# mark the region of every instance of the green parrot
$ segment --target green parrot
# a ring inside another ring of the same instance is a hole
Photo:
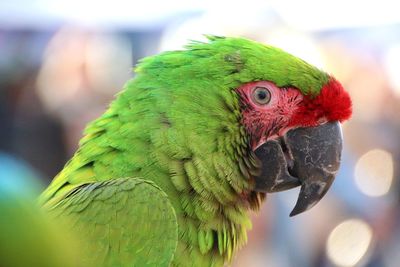
[[[68,229],[80,236],[83,254],[81,260],[89,266],[220,266],[230,262],[238,249],[246,243],[246,232],[251,226],[249,211],[259,209],[267,194],[301,186],[299,197],[291,216],[301,213],[316,204],[328,190],[339,167],[342,145],[340,123],[351,116],[351,99],[340,83],[331,76],[307,63],[277,48],[242,38],[208,36],[208,42],[191,42],[182,50],[165,52],[142,60],[136,68],[136,77],[129,81],[104,114],[89,124],[75,154],[40,197],[40,204],[55,218],[67,220]]]

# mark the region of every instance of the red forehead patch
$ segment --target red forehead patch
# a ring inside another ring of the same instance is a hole
[[[290,125],[293,126],[313,126],[321,122],[328,121],[338,121],[342,122],[350,118],[352,111],[352,103],[349,95],[338,81],[332,77],[331,77],[328,83],[323,86],[319,95],[315,97],[310,96],[306,96],[302,102],[295,116],[293,116]]]

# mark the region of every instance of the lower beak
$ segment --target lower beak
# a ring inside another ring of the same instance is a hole
[[[309,209],[319,202],[329,189],[339,168],[342,148],[342,137],[341,128],[339,122],[331,122],[316,127],[298,128],[290,131],[284,136],[278,139],[268,141],[256,149],[255,153],[262,163],[260,175],[255,177],[255,191],[266,192],[278,192],[301,186],[300,193],[296,204],[289,216],[293,216],[301,213]]]

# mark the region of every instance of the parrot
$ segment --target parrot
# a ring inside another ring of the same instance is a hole
[[[88,124],[76,152],[38,199],[42,208],[56,219],[64,220],[70,231],[79,235],[83,254],[80,260],[90,266],[223,266],[231,263],[236,253],[247,242],[247,232],[251,227],[250,212],[259,210],[268,194],[300,187],[299,195],[291,216],[302,213],[317,204],[329,189],[339,168],[343,143],[342,138],[341,123],[350,118],[352,111],[351,98],[340,82],[331,75],[278,48],[242,37],[207,36],[207,41],[190,41],[182,50],[168,51],[142,59],[135,68],[135,75],[124,87],[101,116]]]

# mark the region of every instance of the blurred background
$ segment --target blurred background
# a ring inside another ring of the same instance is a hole
[[[310,211],[293,218],[288,217],[298,194],[296,190],[270,195],[260,214],[254,216],[253,230],[249,234],[249,243],[238,255],[233,266],[302,267],[349,266],[400,266],[400,113],[400,19],[396,1],[349,1],[339,0],[326,2],[315,0],[293,1],[211,1],[189,0],[185,1],[125,0],[103,1],[85,0],[1,0],[0,5],[0,185],[38,192],[48,184],[74,152],[85,124],[101,114],[127,79],[134,76],[132,68],[140,58],[167,50],[182,48],[188,39],[204,40],[203,34],[241,36],[278,46],[335,75],[351,94],[354,106],[353,118],[343,125],[345,142],[342,168],[332,188],[324,199]],[[30,189],[26,180],[39,179],[41,186]]]

